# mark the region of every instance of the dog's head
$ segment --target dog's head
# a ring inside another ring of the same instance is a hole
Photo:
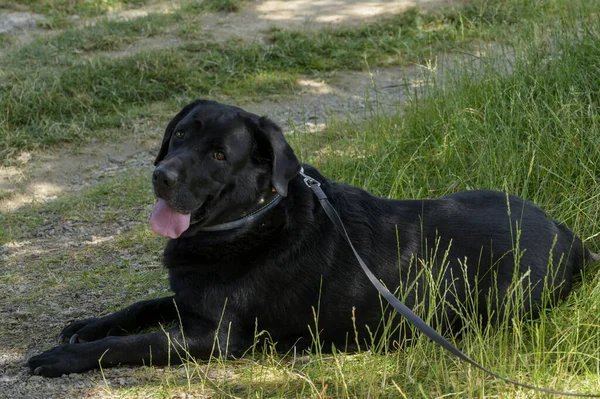
[[[153,188],[158,201],[153,211],[152,226],[157,233],[176,238],[192,224],[208,226],[228,221],[255,206],[274,189],[280,196],[287,196],[289,182],[300,171],[300,163],[277,125],[265,117],[260,117],[236,107],[206,100],[197,100],[183,108],[168,124],[160,150],[155,161],[156,168],[153,174]]]

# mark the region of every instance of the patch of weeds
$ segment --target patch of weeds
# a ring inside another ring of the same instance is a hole
[[[267,95],[279,94],[284,92],[288,92],[293,89],[298,78],[298,74],[288,73],[284,71],[275,71],[271,72],[265,71],[259,71],[250,74],[239,81],[235,81],[227,82],[223,88],[225,92],[235,96],[235,93],[256,93],[257,99]],[[253,95],[245,95],[250,97]]]
[[[240,10],[242,5],[245,0],[195,0],[182,6],[181,11],[184,12],[200,12],[204,11],[215,12],[236,12]]]
[[[585,2],[578,0],[573,1],[557,0],[478,0],[468,2],[465,6],[462,12],[463,16],[469,21],[480,21],[490,25],[498,26],[509,25],[514,25],[524,21],[547,22],[560,19],[564,21],[573,19],[583,17],[599,5],[595,0]]]
[[[31,208],[25,208],[17,212],[8,212],[4,213],[0,212],[0,245],[20,240],[20,239],[31,234],[37,229],[45,224],[49,223],[56,219],[55,217],[44,212],[39,212],[35,211]]]
[[[131,209],[135,208],[144,207],[154,202],[154,198],[151,187],[151,171],[144,169],[139,169],[135,170],[130,170],[123,176],[108,179],[104,182],[90,187],[80,199],[79,205],[85,206],[85,203],[97,203],[101,202],[106,206],[115,210]]]
[[[102,15],[111,10],[127,8],[137,8],[146,4],[150,0],[0,0],[0,8],[6,8],[39,13],[48,14],[79,15],[83,17],[90,17]]]
[[[167,239],[152,232],[147,224],[143,224],[126,235],[118,236],[116,238],[113,245],[120,250],[127,250],[131,248],[139,248],[142,243],[144,248],[144,249],[155,255],[161,252],[166,243]],[[149,222],[149,217],[145,219]]]
[[[4,50],[10,48],[10,46],[16,43],[17,42],[17,38],[15,35],[11,34],[3,33],[5,34],[0,34],[0,50]]]
[[[0,201],[4,200],[8,200],[14,197],[15,193],[15,191],[13,190],[4,189],[0,189]]]

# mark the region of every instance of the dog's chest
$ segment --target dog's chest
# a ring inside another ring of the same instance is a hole
[[[205,262],[169,268],[169,276],[171,289],[175,292],[177,296],[197,298],[210,306],[222,306],[225,300],[231,304],[243,303],[256,302],[265,284],[260,274],[255,271],[255,266],[248,262]]]

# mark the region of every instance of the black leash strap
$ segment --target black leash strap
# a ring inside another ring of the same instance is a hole
[[[509,379],[489,370],[470,358],[448,341],[393,295],[376,277],[367,266],[355,249],[337,212],[329,202],[326,195],[321,188],[319,182],[313,178],[304,174],[303,168],[299,173],[304,179],[305,184],[311,189],[318,199],[325,212],[341,234],[344,236],[364,272],[378,291],[397,312],[408,320],[413,325],[437,344],[460,359],[496,378],[517,386],[535,390],[545,393],[568,396],[577,397],[600,398],[600,394],[584,394],[563,392],[544,388],[522,383]]]

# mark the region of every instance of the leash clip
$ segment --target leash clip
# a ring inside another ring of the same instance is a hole
[[[312,177],[305,174],[302,166],[299,172],[299,173],[303,178],[304,182],[312,191],[317,197],[320,201],[324,201],[323,200],[327,201],[327,196],[321,188],[321,183]]]
[[[305,174],[304,171],[303,167],[302,166],[299,172],[299,173],[303,178],[305,184],[310,188],[312,188],[312,186],[316,186],[320,187],[321,185],[322,184],[315,179]]]

